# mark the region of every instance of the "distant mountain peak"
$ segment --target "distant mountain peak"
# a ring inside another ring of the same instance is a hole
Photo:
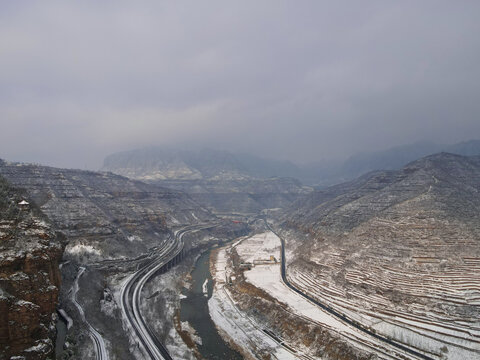
[[[112,154],[105,158],[102,170],[145,181],[170,180],[229,180],[251,178],[294,177],[299,173],[299,168],[295,165],[286,161],[267,160],[256,156],[245,154],[235,154],[227,151],[204,148],[198,151],[169,149],[151,147]]]

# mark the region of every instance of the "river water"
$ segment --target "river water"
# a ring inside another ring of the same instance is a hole
[[[198,259],[191,274],[193,283],[190,290],[184,290],[183,294],[187,297],[181,300],[180,317],[181,321],[188,321],[192,327],[196,330],[197,334],[202,340],[202,345],[198,345],[198,349],[204,358],[210,360],[239,360],[244,358],[239,353],[229,347],[223,340],[218,333],[213,322],[210,317],[208,307],[208,299],[212,296],[213,288],[213,283],[209,267],[210,251],[206,251]],[[203,293],[206,287],[206,294]]]
[[[55,351],[56,359],[61,359],[61,354],[62,356],[67,330],[67,325],[63,318],[59,315],[56,325],[57,332],[56,341],[56,347]]]

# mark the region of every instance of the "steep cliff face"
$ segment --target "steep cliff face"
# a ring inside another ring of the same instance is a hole
[[[8,185],[4,179],[0,177],[0,359],[9,359],[13,356],[20,356],[26,359],[45,359],[54,352],[53,340],[55,335],[55,310],[58,299],[60,280],[60,275],[58,264],[63,251],[59,236],[53,231],[46,218],[36,209],[24,202],[20,194]]]

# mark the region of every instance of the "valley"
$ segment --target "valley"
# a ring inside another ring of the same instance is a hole
[[[61,169],[25,164],[1,162],[0,175],[24,192],[23,197],[33,202],[63,237],[64,251],[60,266],[62,282],[58,296],[58,312],[68,325],[63,350],[55,356],[60,359],[176,359],[223,358],[212,346],[212,340],[234,357],[253,359],[474,359],[480,354],[480,326],[478,319],[480,293],[478,241],[480,230],[478,224],[480,165],[479,158],[442,153],[418,160],[399,170],[373,172],[350,182],[315,190],[285,179],[218,178],[214,180],[164,180],[147,183],[108,173]],[[191,303],[187,307],[184,293]]]
[[[215,1],[0,1],[0,360],[480,360],[480,56],[480,1]]]

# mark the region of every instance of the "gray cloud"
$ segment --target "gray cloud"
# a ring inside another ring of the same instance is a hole
[[[211,146],[300,161],[346,156],[356,151],[377,149],[424,139],[440,142],[452,142],[480,137],[480,80],[479,3],[475,1],[382,1],[365,2],[287,1],[213,1],[197,2],[160,1],[4,2],[0,5],[0,157],[13,160],[34,161],[60,166],[97,168],[107,153],[147,145]]]

